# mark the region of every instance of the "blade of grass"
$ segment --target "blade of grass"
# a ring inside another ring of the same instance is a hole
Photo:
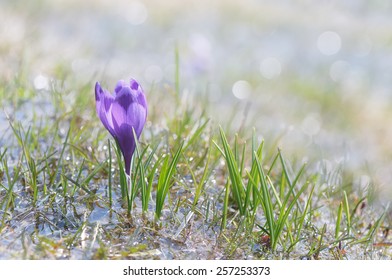
[[[82,162],[80,165],[80,166],[79,170],[75,179],[76,182],[79,182],[83,169],[83,167],[85,163],[85,159],[83,157]],[[76,184],[71,193],[71,197],[74,197],[77,187],[77,186]]]
[[[161,214],[163,207],[164,202],[169,190],[171,185],[170,183],[174,175],[176,168],[177,163],[181,154],[183,146],[183,142],[182,142],[176,152],[169,165],[169,157],[167,156],[164,161],[158,181],[156,199],[156,209],[155,214],[157,219],[161,218]]]
[[[281,163],[283,171],[289,187],[292,192],[293,192],[292,195],[295,196],[293,185],[294,187],[297,183],[297,182],[304,171],[305,169],[306,164],[303,164],[300,170],[297,174],[294,180],[295,181],[291,181],[285,161],[283,157],[280,149],[279,148],[278,153]],[[299,202],[297,202],[297,206],[300,210],[301,208],[301,206]]]
[[[147,151],[148,147],[148,145],[141,153],[140,150],[140,146],[138,141],[137,140],[135,141],[136,145],[136,149],[135,147],[137,161],[134,179],[135,180],[132,185],[137,187],[134,192],[134,194],[132,197],[132,201],[133,201],[136,194],[136,189],[141,189],[142,210],[148,207],[148,199],[149,197],[147,193],[147,185],[145,175],[145,167],[142,161],[143,157]],[[134,129],[133,130],[134,139],[138,139]],[[139,181],[136,181],[137,175],[138,177]]]
[[[339,205],[338,210],[336,223],[335,228],[335,239],[339,239],[338,238],[340,234],[340,228],[342,216],[343,205],[342,201]]]
[[[320,235],[318,244],[315,252],[314,253],[314,257],[315,259],[319,259],[319,255],[322,249],[324,249],[324,246],[322,246],[322,242],[326,233],[327,229],[327,224],[324,224],[323,229],[322,227],[321,233]]]
[[[4,228],[6,215],[9,208],[15,204],[14,197],[17,194],[14,194],[13,189],[16,182],[17,182],[21,172],[21,165],[20,160],[16,168],[14,170],[13,176],[11,176],[6,159],[2,159],[4,160],[2,161],[5,174],[7,178],[7,184],[8,188],[2,184],[0,184],[6,191],[6,199],[2,200],[0,204],[0,209],[2,209],[3,214],[0,227],[0,233],[3,228]],[[5,204],[4,209],[3,206],[4,202]]]
[[[108,165],[108,188],[109,202],[109,206],[111,209],[113,204],[112,201],[112,159],[111,144],[109,138],[108,141],[108,150],[109,154]]]
[[[300,214],[301,212],[302,214],[300,217],[299,226],[298,224],[297,230],[297,234],[296,243],[300,240],[301,236],[302,229],[307,215],[310,207],[311,207],[313,195],[316,185],[317,184],[313,184],[309,196],[308,196],[304,211],[302,213],[299,209]]]
[[[20,124],[18,128],[16,128],[9,119],[9,124],[22,150],[27,164],[28,170],[27,174],[29,187],[33,190],[33,205],[35,205],[37,201],[38,197],[38,191],[37,178],[38,176],[36,164],[30,152],[29,146],[26,144],[34,142],[31,138],[31,127],[29,127],[26,132]],[[35,144],[37,143],[32,143]]]
[[[204,169],[202,176],[199,182],[197,183],[195,193],[193,202],[192,207],[192,211],[194,211],[200,197],[203,191],[207,178],[212,171],[209,167],[211,159],[211,150],[212,149],[208,148],[208,154]],[[196,182],[195,179],[194,182]]]
[[[244,203],[243,202],[244,192],[244,188],[240,173],[237,164],[234,154],[229,145],[226,137],[224,133],[222,128],[220,126],[220,134],[224,153],[222,154],[225,158],[227,165],[231,182],[233,195],[241,215],[245,215]]]
[[[298,198],[304,191],[309,184],[304,184],[295,196],[292,197],[294,187],[294,185],[290,186],[289,189],[285,195],[283,203],[279,201],[279,195],[276,191],[270,179],[266,177],[261,166],[259,159],[255,156],[256,161],[261,185],[259,193],[260,199],[261,204],[266,217],[271,243],[271,249],[275,252],[278,242],[279,238],[281,238],[281,234],[285,225],[286,225],[288,235],[292,244],[295,243],[294,239],[292,236],[290,228],[288,224],[288,218],[290,213],[292,209],[298,202]],[[268,184],[275,195],[279,206],[278,216],[276,220],[274,219],[273,208],[272,200],[268,189]],[[291,197],[291,202],[289,202]]]
[[[346,191],[343,191],[344,197],[344,203],[343,203],[345,215],[346,216],[347,230],[347,234],[350,235],[351,233],[351,217],[349,205],[348,199]]]
[[[129,188],[127,176],[125,169],[121,152],[121,150],[117,141],[115,141],[116,146],[115,150],[117,158],[117,162],[119,167],[120,180],[121,194],[122,200],[126,203],[129,214],[131,211],[132,205],[131,196],[130,198]],[[130,180],[129,180],[130,183],[132,181]]]
[[[195,130],[196,131],[192,133],[191,131],[190,135],[192,136],[186,138],[183,150],[186,150],[187,148],[195,143],[196,140],[197,142],[200,138],[200,136],[206,127],[209,121],[209,119],[206,120],[206,121]]]
[[[355,240],[350,244],[353,245],[361,243],[372,243],[376,235],[378,229],[380,228],[381,224],[385,218],[389,207],[389,205],[387,205],[382,215],[377,220],[370,228],[366,236],[358,240]]]
[[[230,188],[230,183],[228,180],[225,185],[225,195],[224,199],[223,212],[221,226],[221,231],[226,228],[227,224],[227,220],[228,206],[229,202]]]
[[[275,239],[275,242],[277,242],[277,239],[280,235],[288,219],[290,213],[294,205],[298,205],[299,201],[298,202],[299,197],[305,190],[308,186],[308,185],[309,184],[305,183],[293,198],[289,204],[288,203],[291,196],[290,193],[293,193],[293,190],[294,186],[292,186],[286,196],[285,200],[282,205],[278,219],[276,223],[277,227],[276,228],[276,233],[277,235]],[[291,235],[289,228],[288,229],[288,233],[292,243],[294,242]],[[275,251],[277,244],[277,243],[276,243],[271,246]]]
[[[259,177],[260,183],[260,193],[259,191],[261,205],[267,221],[268,229],[268,233],[270,237],[271,241],[271,244],[276,244],[277,240],[274,239],[276,238],[275,229],[276,227],[274,214],[273,211],[273,206],[270,194],[268,190],[268,185],[266,181],[264,172],[262,168],[261,163],[257,157],[258,156],[254,156],[257,165],[257,169]]]
[[[146,192],[146,195],[145,200],[150,199],[153,182],[157,172],[159,164],[161,163],[164,157],[162,156],[158,158],[153,166],[150,171],[148,175],[148,184]],[[145,201],[143,210],[145,213],[148,209],[148,202]]]
[[[254,208],[252,209],[256,209],[258,205],[257,194],[256,195],[258,185],[259,183],[259,178],[258,174],[257,163],[255,159],[257,157],[261,163],[262,157],[264,142],[261,142],[256,152],[254,143],[252,140],[252,164],[251,169],[249,174],[247,171],[248,181],[246,188],[245,204],[244,206],[246,210],[250,207]],[[253,201],[251,201],[251,193],[252,195]]]
[[[61,174],[62,172],[62,167],[63,169],[62,161],[66,146],[67,146],[68,141],[70,133],[71,128],[69,128],[64,141],[62,148],[60,152],[60,155],[57,161],[57,163],[55,171],[53,176],[51,177],[49,185],[53,185],[59,171],[60,165],[61,167]]]
[[[102,162],[101,164],[97,166],[80,182],[76,181],[78,180],[73,179],[69,176],[65,174],[62,175],[69,181],[73,183],[76,187],[80,188],[89,194],[92,194],[92,192],[88,187],[89,183],[100,170],[103,169],[106,163],[107,162]]]

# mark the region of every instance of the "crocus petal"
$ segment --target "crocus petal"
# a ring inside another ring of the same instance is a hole
[[[137,138],[139,138],[146,120],[146,112],[144,108],[139,103],[133,102],[128,106],[127,110],[124,109],[123,104],[114,102],[112,106],[112,117],[115,137],[118,142],[124,157],[126,170],[129,175],[130,164],[136,145],[137,139],[134,139],[133,130],[135,131]]]
[[[107,130],[114,136],[113,124],[112,123],[110,111],[111,111],[111,106],[114,100],[113,96],[109,95],[111,94],[104,90],[103,90],[99,83],[97,82],[95,87],[96,109],[98,115],[101,121]]]
[[[138,103],[143,107],[144,107],[146,115],[147,115],[147,104],[145,96],[143,93],[143,89],[142,88],[137,82],[137,81],[131,78],[130,81],[130,86],[133,91],[133,94],[136,98]]]
[[[115,89],[115,93],[117,94],[122,88],[123,87],[128,85],[122,80],[121,80],[117,82]]]
[[[116,133],[116,137],[115,137],[119,145],[124,158],[125,166],[125,170],[128,175],[130,175],[130,166],[133,154],[135,150],[136,146],[136,140],[135,140],[133,135],[132,126],[129,125],[124,123],[124,124],[119,125],[114,118],[113,122]]]
[[[131,89],[134,90],[139,90],[140,86],[137,82],[137,81],[131,78],[130,80],[130,84],[129,84]]]
[[[124,158],[126,171],[129,176],[130,172],[130,164],[136,146],[136,142],[139,138],[145,124],[147,115],[147,102],[143,90],[136,80],[132,79],[127,83],[121,80],[116,84],[115,91],[115,97],[101,87],[97,81],[95,89],[96,105],[97,113],[103,124],[116,140],[119,145]],[[133,131],[135,131],[136,137],[137,139],[135,139]]]
[[[123,107],[126,112],[128,108],[132,103],[133,103],[137,102],[136,98],[131,90],[129,86],[123,86],[119,92],[117,92],[115,99],[115,103],[117,103]]]
[[[137,98],[137,102],[145,109],[145,114],[144,118],[146,119],[147,113],[147,102],[144,94],[138,94]]]
[[[133,127],[138,138],[139,138],[143,128],[146,121],[146,114],[147,116],[146,108],[142,106],[138,103],[133,103],[128,107],[127,114],[127,123],[132,123],[132,127]]]

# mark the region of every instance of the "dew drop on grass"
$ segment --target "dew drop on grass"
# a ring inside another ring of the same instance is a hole
[[[143,24],[146,20],[148,16],[148,11],[146,7],[142,2],[138,1],[131,1],[128,8],[124,10],[122,8],[121,12],[125,14],[124,15],[126,19],[130,24],[134,25],[138,25]]]

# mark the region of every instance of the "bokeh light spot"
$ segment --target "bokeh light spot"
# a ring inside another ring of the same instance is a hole
[[[252,91],[252,87],[251,86],[247,81],[243,80],[238,80],[240,81],[235,82],[232,88],[233,95],[237,98],[243,100],[241,99],[245,99],[249,97]]]
[[[34,79],[34,85],[35,89],[40,90],[48,90],[49,88],[49,79],[47,77],[40,74],[41,75],[37,75]]]
[[[317,46],[320,52],[325,55],[333,55],[337,53],[338,53],[341,48],[341,38],[338,33],[331,31],[326,31],[319,35],[317,42]]]
[[[134,1],[130,3],[128,9],[124,12],[126,12],[126,17],[127,21],[131,23],[133,25],[138,25],[143,24],[146,20],[148,16],[148,12],[146,6],[142,3],[138,1]]]

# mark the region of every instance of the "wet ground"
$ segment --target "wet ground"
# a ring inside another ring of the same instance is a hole
[[[7,120],[7,114],[27,127],[34,119],[56,118],[56,101],[49,93],[54,83],[69,100],[61,110],[77,105],[77,89],[100,80],[109,88],[119,79],[136,78],[144,85],[149,99],[167,100],[168,89],[175,86],[175,49],[179,50],[180,86],[182,95],[201,99],[208,95],[207,111],[215,123],[224,123],[233,132],[255,127],[259,137],[283,149],[290,159],[299,162],[308,161],[310,170],[324,175],[331,186],[343,181],[343,175],[331,176],[343,167],[353,174],[353,185],[359,193],[371,184],[377,189],[377,205],[383,210],[392,198],[392,173],[390,141],[392,134],[392,81],[391,4],[387,1],[295,1],[186,1],[98,1],[0,1],[0,79],[5,86],[17,76],[27,82],[29,88],[24,97],[0,101],[0,153],[8,146],[9,166],[17,161],[19,151],[13,148],[16,144]],[[235,249],[229,252],[222,248],[231,243],[218,235],[220,223],[197,215],[190,218],[192,226],[178,233],[182,222],[189,213],[189,204],[181,211],[166,213],[167,229],[163,231],[137,211],[131,220],[118,204],[112,213],[86,193],[68,200],[49,195],[46,199],[54,201],[50,210],[44,201],[34,209],[24,207],[25,199],[18,200],[20,211],[15,212],[6,232],[2,232],[0,258],[20,257],[55,258],[164,258],[269,258],[258,245],[246,246],[247,235],[240,236]],[[358,245],[348,253],[348,258],[389,258],[391,253],[383,247],[368,252]],[[214,178],[208,191],[213,201],[202,205],[220,204],[219,196],[222,186]],[[293,256],[272,255],[275,258],[301,258],[310,248],[301,244]],[[188,196],[179,188],[173,190],[173,201],[187,202]],[[381,212],[371,211],[364,223],[372,224]],[[105,180],[96,184],[96,193],[105,195]],[[60,125],[61,138],[65,137],[67,125]],[[25,189],[20,185],[15,191],[22,198]],[[325,221],[316,219],[312,222],[320,229]],[[158,117],[166,108],[155,107]],[[325,250],[325,258],[333,258],[331,251]],[[311,235],[318,231],[309,228],[307,234]],[[163,120],[157,127],[166,128]],[[332,209],[323,214],[333,216]],[[81,118],[89,119],[81,112]]]

